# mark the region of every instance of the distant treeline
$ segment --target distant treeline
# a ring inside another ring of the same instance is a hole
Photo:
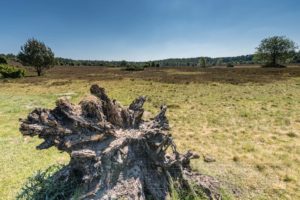
[[[157,60],[153,61],[141,62],[137,62],[117,61],[109,61],[87,60],[76,60],[61,58],[57,58],[57,64],[59,65],[82,66],[109,66],[113,67],[118,66],[124,66],[126,62],[126,64],[131,65],[138,65],[146,67],[152,67],[175,66],[198,66],[199,64],[200,57],[197,58],[186,58],[178,59],[180,58],[171,59]],[[208,66],[226,65],[229,63],[237,65],[242,64],[254,64],[253,59],[253,55],[244,55],[246,56],[231,57],[217,58],[213,58],[205,57],[207,67]]]
[[[131,65],[147,67],[153,67],[176,66],[199,66],[200,60],[204,58],[206,62],[206,67],[213,66],[220,66],[224,65],[225,66],[229,64],[236,65],[259,64],[254,61],[254,55],[242,55],[244,56],[229,57],[225,57],[213,58],[207,57],[185,58],[175,58],[143,62],[116,61],[91,60],[79,60],[69,59],[57,57],[56,60],[56,65],[65,66],[97,66],[118,67],[127,65]],[[17,56],[13,54],[0,54],[0,56],[4,57],[9,60],[18,62]],[[295,56],[292,62],[296,64],[300,64],[300,51]]]
[[[158,62],[161,66],[198,66],[200,63],[200,59],[203,58],[204,58],[206,62],[206,66],[217,66],[231,64],[239,65],[240,64],[254,64],[253,59],[253,55],[243,55],[245,56],[229,57],[223,57],[217,58],[203,57],[189,58],[185,58],[177,59],[179,58],[172,59],[168,59],[156,61],[154,62]]]

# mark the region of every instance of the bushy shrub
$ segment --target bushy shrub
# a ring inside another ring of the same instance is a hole
[[[144,70],[144,66],[131,65],[129,66],[128,66],[124,69],[127,71],[143,71]]]
[[[17,68],[12,66],[6,65],[0,65],[0,74],[1,74],[3,78],[21,78],[25,76],[25,70],[23,69]]]
[[[233,68],[235,66],[233,64],[229,63],[225,66],[227,66],[227,68]]]
[[[6,58],[2,56],[0,56],[0,64],[8,64]]]

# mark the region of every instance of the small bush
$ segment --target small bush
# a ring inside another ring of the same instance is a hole
[[[235,66],[233,64],[229,63],[225,66],[227,66],[227,68],[233,68]]]
[[[142,66],[141,66],[132,65],[128,66],[124,69],[127,71],[143,71],[144,69],[144,67]]]
[[[6,58],[2,56],[0,56],[0,64],[8,64]]]
[[[3,78],[21,78],[25,76],[25,70],[23,69],[17,68],[12,66],[6,65],[0,65],[0,74],[1,74]]]

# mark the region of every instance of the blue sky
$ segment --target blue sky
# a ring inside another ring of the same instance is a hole
[[[133,60],[139,61],[178,57],[186,57],[209,56],[213,57],[226,56],[232,56],[253,53],[255,48],[264,37],[276,35],[285,35],[300,44],[300,0],[294,0],[0,0],[1,5],[0,18],[1,29],[0,34],[0,53],[18,53],[22,44],[29,38],[33,37],[43,41],[54,51],[56,56],[78,59]]]

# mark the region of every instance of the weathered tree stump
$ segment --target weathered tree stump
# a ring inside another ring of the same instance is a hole
[[[77,105],[73,105],[66,99],[60,99],[56,102],[56,106],[53,110],[45,109],[36,109],[28,115],[27,119],[21,121],[20,131],[25,136],[37,136],[45,140],[36,149],[46,149],[54,146],[60,150],[68,153],[71,157],[69,164],[56,174],[57,179],[68,181],[71,176],[75,176],[82,182],[82,195],[79,199],[135,199],[139,200],[148,199],[163,200],[173,195],[171,190],[184,191],[197,196],[195,186],[202,190],[210,199],[222,199],[219,190],[219,183],[211,177],[192,172],[189,161],[200,156],[190,151],[185,154],[179,154],[169,131],[168,120],[165,115],[167,107],[163,105],[158,115],[149,121],[142,120],[144,109],[142,108],[146,98],[142,96],[136,99],[128,108],[109,98],[104,89],[94,84],[90,89],[92,96],[82,101]],[[170,147],[170,155],[165,151]]]

